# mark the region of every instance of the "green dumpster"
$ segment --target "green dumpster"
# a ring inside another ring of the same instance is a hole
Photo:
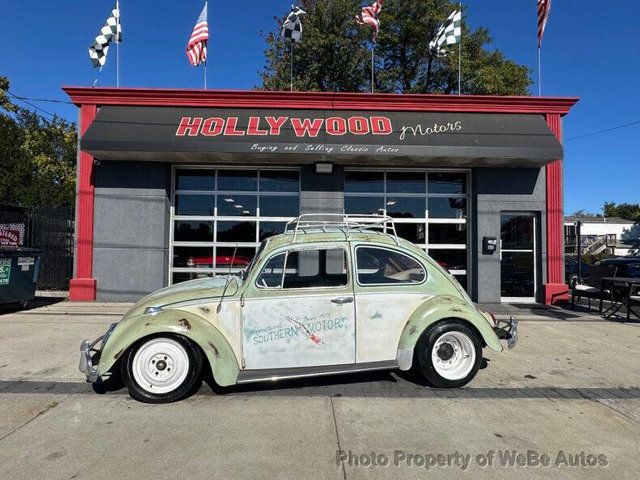
[[[42,251],[30,248],[10,247],[0,247],[0,305],[11,304],[17,303],[25,306],[27,302],[34,298],[39,274]]]

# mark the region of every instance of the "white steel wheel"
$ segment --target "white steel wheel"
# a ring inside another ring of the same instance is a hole
[[[162,395],[172,392],[180,388],[187,378],[190,368],[190,359],[188,353],[182,345],[173,339],[164,337],[151,338],[137,349],[132,361],[131,370],[133,378],[141,389],[151,394]]]
[[[431,350],[431,358],[434,369],[440,376],[447,380],[452,381],[460,380],[468,376],[474,367],[476,360],[476,349],[473,340],[466,334],[460,331],[453,330],[444,333],[437,338]]]

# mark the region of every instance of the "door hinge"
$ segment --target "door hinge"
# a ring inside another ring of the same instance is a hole
[[[244,357],[241,360],[241,365],[242,369],[245,369],[246,367],[246,361]]]
[[[244,307],[245,303],[244,294],[242,294],[240,300],[240,306],[243,307]]]

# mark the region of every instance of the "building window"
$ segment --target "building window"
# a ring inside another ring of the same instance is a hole
[[[238,272],[249,264],[260,242],[266,238],[283,232],[286,223],[299,215],[300,193],[300,174],[298,169],[278,169],[246,168],[242,169],[189,167],[174,167],[173,173],[170,253],[171,257],[169,280],[170,284],[203,277]]]
[[[371,214],[388,215],[393,217],[398,235],[420,246],[435,260],[457,278],[464,288],[468,288],[467,276],[469,243],[468,220],[469,172],[459,170],[400,170],[402,171],[347,169],[345,173],[344,194],[345,214]]]

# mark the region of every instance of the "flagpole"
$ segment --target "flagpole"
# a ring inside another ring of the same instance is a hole
[[[461,28],[459,45],[458,66],[458,95],[461,95],[461,67],[462,35],[462,3],[459,4],[459,5],[461,21],[460,28]]]
[[[119,32],[121,31],[121,24],[120,15],[121,13],[119,5],[119,0],[116,0],[116,9],[118,13],[117,21],[118,21],[117,29],[116,36],[117,34],[116,43],[116,87],[119,88],[120,66],[120,36]]]
[[[293,89],[293,43],[295,43],[291,40],[289,41],[290,45],[290,90],[292,93]]]
[[[119,75],[120,65],[120,58],[119,52],[120,48],[119,46],[120,42],[117,42],[116,45],[116,87],[119,88],[119,79],[120,73]]]
[[[371,65],[371,92],[373,95],[374,91],[374,67],[375,49],[376,43],[374,40],[372,43]]]
[[[206,54],[208,54],[208,52],[207,51],[205,55],[204,68],[204,88],[206,91],[207,87],[207,63]],[[207,24],[207,30],[208,28],[208,3],[209,2],[205,1],[206,18]],[[208,41],[205,41],[204,46],[206,50],[207,46]]]
[[[541,65],[541,48],[539,44],[538,49],[538,95],[542,97],[542,84]]]

